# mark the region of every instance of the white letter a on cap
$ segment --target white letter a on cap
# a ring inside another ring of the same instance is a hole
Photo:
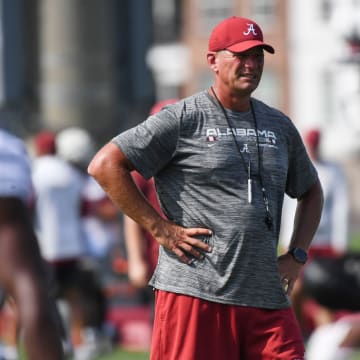
[[[249,35],[251,33],[256,36],[257,34],[254,27],[254,24],[250,23],[251,24],[247,24],[248,26],[247,32],[243,32],[244,35]]]

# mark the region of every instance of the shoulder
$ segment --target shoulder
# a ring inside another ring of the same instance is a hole
[[[0,143],[1,145],[5,143],[3,142],[13,142],[22,143],[22,140],[18,137],[15,135],[3,129],[0,129]]]
[[[292,124],[292,122],[290,118],[284,113],[278,109],[267,104],[257,99],[253,98],[251,100],[257,115],[269,117],[274,119],[275,118],[282,121],[285,124]]]
[[[22,139],[14,135],[3,130],[0,130],[0,166],[2,170],[0,173],[0,196],[7,195],[15,196],[27,201],[29,200],[32,194],[31,172],[30,161],[25,144]]]
[[[14,167],[17,166],[18,168],[22,167],[24,172],[30,172],[30,158],[26,146],[25,142],[20,138],[4,130],[0,130],[0,163],[5,164],[10,164]]]
[[[27,157],[28,156],[26,147],[25,143],[22,139],[15,135],[2,129],[0,129],[0,150],[1,154],[5,154],[4,153],[16,155]]]
[[[272,107],[257,99],[252,98],[252,103],[257,117],[261,123],[272,128],[276,133],[284,139],[290,147],[301,145],[302,141],[300,133],[290,117],[281,111],[273,107]]]
[[[194,94],[184,99],[183,102],[184,106],[183,107],[184,113],[188,115],[192,115],[202,113],[209,111],[212,111],[217,108],[212,97],[208,94],[207,89],[202,91]]]
[[[214,106],[212,99],[208,94],[206,90],[203,90],[180,100],[176,103],[165,106],[158,114],[172,114],[179,118],[183,118],[187,116],[192,116],[199,112],[205,111],[208,109],[212,109]]]
[[[147,126],[152,129],[161,129],[161,133],[165,133],[167,128],[169,133],[174,133],[178,134],[183,130],[187,131],[198,127],[198,123],[202,123],[202,119],[214,114],[216,107],[207,93],[207,91],[202,91],[182,99],[175,103],[163,107],[161,111],[149,117],[146,121]]]

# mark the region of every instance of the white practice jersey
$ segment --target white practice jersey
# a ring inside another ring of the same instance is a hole
[[[83,189],[85,178],[80,172],[62,159],[53,155],[48,155],[37,158],[33,164],[33,180],[35,191],[36,218],[35,227],[39,240],[41,251],[44,258],[49,261],[65,260],[82,256],[85,252],[81,218],[82,189]]]

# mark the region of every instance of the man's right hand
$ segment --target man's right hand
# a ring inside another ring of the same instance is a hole
[[[202,241],[196,237],[203,236],[212,236],[212,231],[205,228],[185,228],[166,220],[162,219],[161,223],[153,233],[154,238],[164,247],[173,252],[183,263],[192,264],[193,258],[200,259],[204,258],[204,252],[211,252],[212,250],[211,246]]]

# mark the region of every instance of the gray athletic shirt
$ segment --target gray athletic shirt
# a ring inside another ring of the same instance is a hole
[[[305,193],[317,179],[317,172],[308,157],[300,136],[290,119],[280,112],[252,98],[256,118],[259,148],[256,144],[256,127],[251,111],[242,113],[226,110],[229,126],[219,104],[205,90],[167,107],[137,126],[118,135],[112,141],[117,144],[139,172],[147,178],[154,176],[160,204],[167,218],[184,227],[204,227],[212,230],[214,235],[201,238],[213,246],[213,252],[205,254],[204,260],[196,260],[190,265],[182,263],[173,253],[160,246],[158,265],[149,284],[158,289],[189,295],[220,303],[277,309],[289,307],[289,301],[282,288],[277,265],[277,247],[284,191],[292,197],[298,197]],[[259,161],[262,179],[269,199],[269,205],[274,223],[273,229],[269,230],[264,222],[265,210],[259,177]],[[248,203],[247,172],[240,155],[240,150],[246,162],[250,159],[252,183],[252,203]]]

